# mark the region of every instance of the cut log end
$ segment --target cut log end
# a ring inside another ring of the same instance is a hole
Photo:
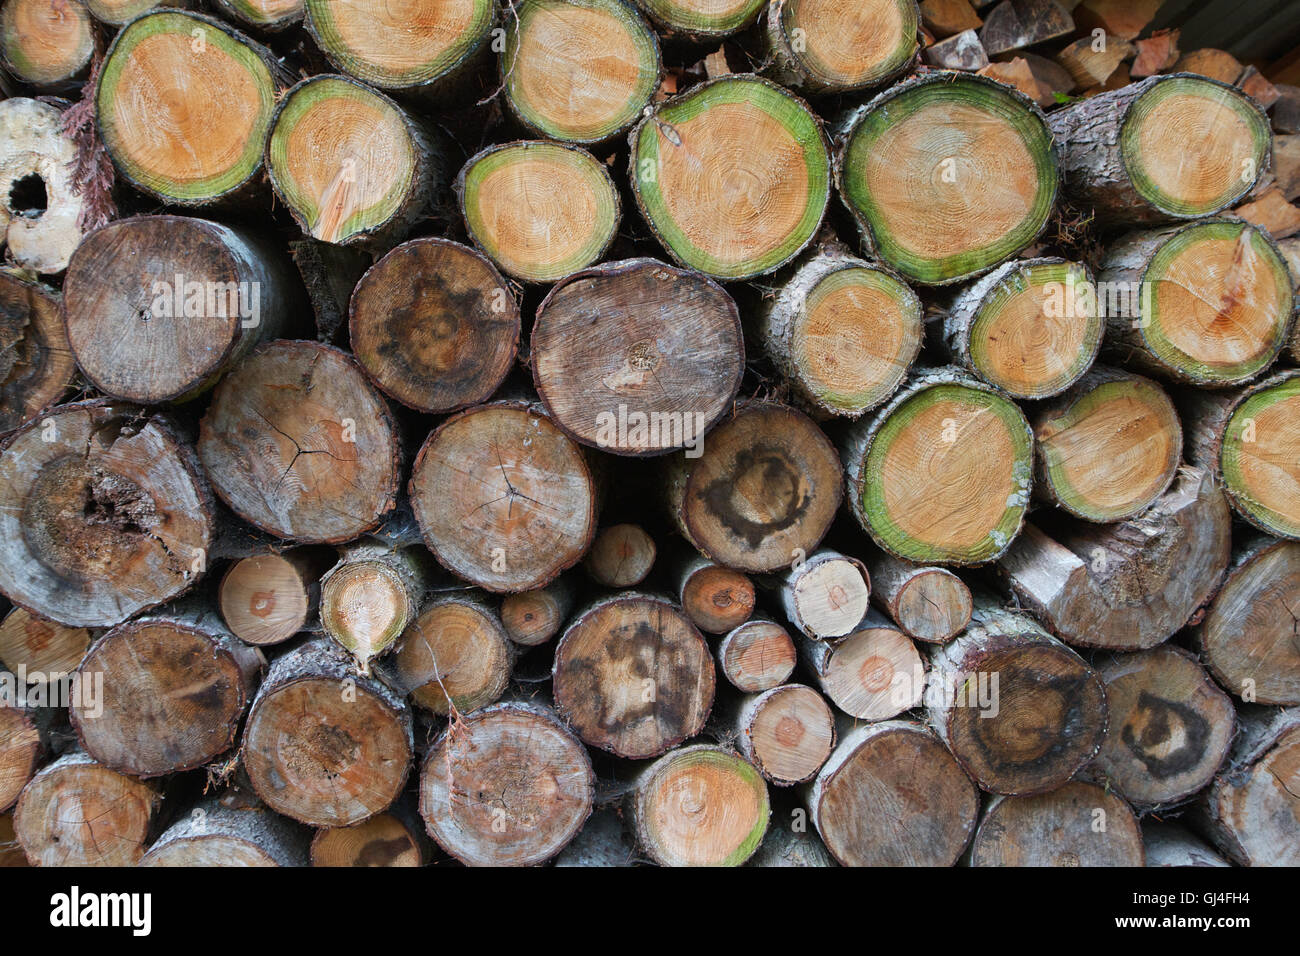
[[[23,608],[17,606],[7,614],[0,626],[0,665],[16,672],[21,667],[27,672],[27,683],[52,681],[72,673],[81,662],[91,643],[90,630],[80,627],[70,627],[40,618]]]
[[[767,781],[779,786],[787,786],[811,780],[830,756],[836,740],[834,715],[823,697],[812,688],[795,683],[775,688],[742,703],[737,724],[737,746]]]
[[[683,608],[696,626],[706,633],[719,634],[732,631],[747,621],[754,610],[756,598],[754,586],[750,578],[742,573],[705,562],[697,567],[687,576],[680,589],[680,599]]]
[[[638,6],[658,24],[672,32],[694,40],[710,40],[738,32],[753,22],[763,8],[765,0],[635,0]]]
[[[501,620],[508,636],[515,643],[526,647],[544,644],[555,636],[564,624],[573,603],[573,590],[569,581],[561,579],[548,587],[505,596],[500,611]]]
[[[49,276],[64,271],[72,254],[82,237],[82,221],[86,213],[87,200],[73,174],[77,146],[63,128],[64,112],[56,105],[36,99],[13,97],[0,103],[0,237],[15,265]],[[10,304],[12,292],[4,291],[2,308],[7,312],[16,307]],[[14,281],[6,276],[3,281],[6,287]]]
[[[872,598],[904,632],[915,639],[929,643],[944,643],[962,631],[971,620],[972,600],[969,588],[956,574],[944,568],[913,565],[884,554],[869,563],[872,585]]]
[[[8,810],[18,799],[23,789],[37,771],[45,748],[40,731],[28,710],[22,706],[14,706],[9,700],[0,700],[0,812]]]
[[[1232,411],[1223,429],[1218,465],[1226,494],[1234,509],[1251,523],[1269,533],[1291,539],[1300,538],[1300,497],[1295,493],[1300,475],[1300,373],[1286,372],[1272,378],[1251,389]]]
[[[766,26],[768,44],[777,61],[773,74],[780,82],[814,93],[842,92],[878,86],[903,72],[916,59],[920,21],[915,0],[867,0],[847,6],[831,0],[797,0],[778,6],[770,6]]]
[[[615,589],[631,587],[641,583],[649,573],[654,564],[657,552],[654,540],[639,525],[626,523],[607,527],[600,531],[584,561],[587,571],[598,584]]]
[[[190,810],[160,836],[140,862],[143,867],[300,867],[307,864],[307,833],[301,826],[260,806],[226,806],[218,799],[209,799]]]
[[[804,640],[800,648],[821,689],[841,711],[861,720],[878,721],[896,716],[920,703],[925,685],[925,668],[919,653],[910,639],[878,615],[874,614],[845,638],[823,641]]]
[[[1002,798],[994,802],[986,812],[971,846],[972,866],[1110,866],[1143,866],[1145,857],[1141,833],[1134,814],[1121,798],[1094,784],[1073,781],[1052,792],[1036,796]]]
[[[869,601],[870,587],[865,567],[857,560],[829,550],[822,550],[810,556],[787,574],[781,590],[782,603],[788,620],[806,636],[816,639],[842,637],[857,627],[866,613]]]
[[[795,645],[787,631],[779,625],[769,620],[757,619],[746,622],[729,632],[719,644],[717,655],[724,676],[735,688],[745,693],[758,693],[784,683],[793,672],[797,659]]]
[[[237,637],[248,644],[263,646],[278,644],[301,632],[306,626],[309,613],[314,605],[316,563],[304,561],[290,554],[267,554],[241,559],[228,568],[220,584],[218,602],[225,623]]]
[[[68,85],[87,69],[94,52],[95,38],[92,19],[83,5],[52,0],[8,0],[0,13],[0,52],[5,66],[20,81],[47,88],[60,88]]]
[[[311,843],[310,858],[312,867],[421,867],[425,862],[420,840],[396,814],[385,812],[353,827],[323,829],[318,831]]]
[[[445,597],[431,603],[401,636],[393,660],[397,685],[409,693],[414,702],[438,715],[448,715],[453,709],[464,715],[497,701],[508,684],[513,656],[502,624],[482,601],[469,597]]]

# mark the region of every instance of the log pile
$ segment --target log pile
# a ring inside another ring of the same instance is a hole
[[[1300,238],[1300,74],[1293,65],[1181,47],[1152,2],[1024,0],[217,0],[203,12],[141,0],[4,0],[0,10],[0,572],[0,831],[32,865],[477,866],[1300,865]]]

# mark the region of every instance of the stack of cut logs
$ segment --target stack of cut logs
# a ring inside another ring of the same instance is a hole
[[[0,593],[0,863],[188,865],[1211,865],[1300,865],[1300,329],[1293,320],[1300,223],[1300,54],[1244,64],[1220,49],[1183,49],[1150,0],[215,0],[200,13],[186,0],[2,0],[0,125]]]

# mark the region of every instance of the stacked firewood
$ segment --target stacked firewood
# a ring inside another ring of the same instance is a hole
[[[0,281],[0,822],[0,863],[65,864],[403,866],[430,865],[1247,865],[1300,864],[1300,330],[1294,321],[1300,215],[1300,57],[1242,63],[1225,50],[1185,49],[1156,2],[999,0],[216,0],[202,12],[189,0],[4,0],[0,22],[0,221],[7,260]]]

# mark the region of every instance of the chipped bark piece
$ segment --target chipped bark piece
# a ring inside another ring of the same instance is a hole
[[[990,78],[1014,88],[1041,107],[1045,108],[1057,104],[1053,90],[1041,84],[1025,60],[1018,57],[1007,62],[995,62],[979,70],[978,75]]]
[[[665,0],[635,0],[636,5],[656,24],[674,36],[690,41],[703,42],[738,32],[753,23],[763,8],[765,0]]]
[[[1271,534],[1292,539],[1300,538],[1300,501],[1296,500],[1300,471],[1296,460],[1297,424],[1300,420],[1300,372],[1288,369],[1239,390],[1212,392],[1201,390],[1180,395],[1188,435],[1187,456],[1189,463],[1207,469],[1220,482],[1234,510],[1251,525]]]
[[[300,23],[304,17],[305,7],[304,0],[214,0],[215,4],[225,15],[256,30],[271,33],[276,33],[287,29]],[[188,5],[187,1],[177,5]]]
[[[1142,838],[1136,817],[1123,799],[1094,784],[1073,780],[1053,792],[1030,796],[996,796],[988,805],[971,845],[970,862],[972,866],[1143,866],[1145,861]]]
[[[929,65],[941,68],[974,72],[988,66],[990,61],[974,30],[966,30],[953,36],[926,47],[923,53],[924,60]]]
[[[144,779],[197,768],[215,760],[236,743],[239,724],[252,699],[266,661],[259,650],[244,645],[224,626],[216,612],[192,606],[135,619],[109,631],[94,643],[76,671],[82,683],[104,683],[93,699],[79,694],[69,709],[72,725],[88,754],[103,766]]]
[[[515,593],[545,586],[581,559],[595,536],[597,521],[596,485],[584,451],[534,405],[508,401],[473,407],[446,420],[431,434],[416,457],[409,486],[413,510],[426,544],[441,564],[454,573],[487,590],[499,593]]]
[[[1019,795],[1041,793],[1060,787],[1097,755],[1106,737],[1108,720],[1105,691],[1097,674],[1080,656],[1050,635],[1031,616],[999,607],[989,595],[978,597],[970,627],[948,644],[930,648],[930,671],[925,703],[927,718],[965,770],[987,792]]]
[[[1271,365],[1285,343],[1293,309],[1292,276],[1274,241],[1263,230],[1239,219],[1217,218],[1167,228],[1132,233],[1113,243],[1097,274],[1098,290],[1104,290],[1107,302],[1098,304],[1106,316],[1108,329],[1103,354],[1135,370],[1178,383],[1219,388],[1245,383]]]
[[[998,563],[999,571],[1017,598],[1057,636],[1075,646],[1137,651],[1163,642],[1186,624],[1200,606],[1216,591],[1229,561],[1231,519],[1227,502],[1207,471],[1182,466],[1170,490],[1138,517],[1107,526],[1070,522],[1048,534],[1035,525],[1027,525],[1024,533]]]
[[[472,592],[463,592],[438,598],[427,605],[401,635],[391,661],[392,677],[390,682],[419,705],[440,716],[447,715],[454,709],[459,714],[471,713],[498,700],[505,690],[509,680],[514,654],[501,622],[482,597]]]
[[[980,38],[986,50],[992,55],[1019,49],[1069,34],[1074,30],[1074,22],[1069,12],[1054,0],[1005,0],[983,14],[984,23],[979,32]]]
[[[1282,95],[1277,88],[1252,65],[1245,68],[1234,84],[1250,97],[1264,110],[1270,109]]]
[[[417,94],[432,101],[455,87],[486,56],[498,15],[497,5],[489,0],[365,0],[356,3],[343,0],[305,0],[306,28],[320,50],[339,69],[373,87]]]
[[[1255,104],[1232,87],[1183,73],[1155,77],[1078,102],[1052,114],[1048,122],[1061,145],[1062,175],[1067,192],[1079,202],[1093,206],[1108,224],[1151,224],[1204,216],[1224,209],[1248,194],[1268,166],[1270,140],[1268,120]]]
[[[872,586],[872,600],[906,633],[914,639],[930,643],[945,643],[964,629],[969,622],[972,610],[971,592],[959,576],[944,568],[912,564],[881,551],[866,558]]]
[[[62,272],[83,235],[81,223],[87,205],[72,174],[77,149],[71,137],[62,130],[63,114],[57,106],[40,100],[17,97],[0,102],[0,240],[17,266],[50,276]]]
[[[520,315],[517,300],[496,268],[480,252],[442,238],[418,238],[394,248],[363,275],[353,294],[349,314],[350,341],[354,353],[368,375],[385,394],[418,411],[437,414],[457,410],[489,399],[508,374],[516,355],[520,332]]]
[[[1232,703],[1190,653],[1178,647],[1162,645],[1148,650],[1116,656],[1100,666],[1098,673],[1104,683],[1111,727],[1094,766],[1105,783],[1138,809],[1173,804],[1197,792],[1210,782],[1227,755],[1237,722]]]
[[[367,670],[370,661],[386,652],[416,617],[429,588],[430,562],[422,549],[415,547],[397,547],[384,543],[363,540],[344,549],[337,564],[321,578],[319,614],[324,631],[356,658],[363,673]]]
[[[921,703],[925,685],[925,671],[922,659],[911,639],[877,612],[871,611],[853,632],[844,637],[818,641],[803,637],[799,637],[799,654],[820,688],[839,710],[859,720],[876,721],[893,717]]]
[[[1033,438],[1029,424],[1018,407],[999,391],[952,367],[923,370],[879,412],[855,422],[844,434],[842,450],[850,509],[860,525],[882,549],[908,561],[949,565],[972,565],[990,561],[1002,554],[1018,534],[1028,505],[1032,474]]]
[[[867,611],[870,592],[870,581],[865,565],[859,560],[829,549],[821,549],[807,557],[784,575],[780,587],[780,599],[786,618],[798,631],[813,639],[841,637],[856,629]]]
[[[915,721],[891,720],[859,726],[847,732],[806,793],[810,818],[832,856],[843,866],[953,866],[963,852],[975,829],[979,810],[978,790],[932,731]],[[882,805],[890,808],[888,813],[879,812]]]
[[[268,670],[246,722],[242,742],[243,763],[255,793],[273,810],[307,824],[320,827],[348,826],[363,821],[388,808],[402,791],[412,759],[413,739],[410,709],[405,701],[383,683],[357,674],[346,654],[326,638],[306,642],[275,661]]]
[[[1108,37],[1106,43],[1099,49],[1094,38],[1086,37],[1067,46],[1057,54],[1056,59],[1071,75],[1078,86],[1087,89],[1106,84],[1121,67],[1122,63],[1133,54],[1133,46],[1127,42]]]
[[[1300,135],[1276,135],[1273,141],[1273,162],[1272,171],[1274,178],[1274,184],[1288,202],[1300,198]]]
[[[214,533],[213,502],[192,450],[179,439],[167,416],[125,404],[100,400],[60,406],[11,435],[0,458],[0,530],[0,589],[13,601],[39,615],[69,626],[106,627],[180,595],[202,575]]]
[[[1102,340],[1105,325],[1098,313],[1091,272],[1084,265],[1057,258],[1037,258],[1011,261],[959,291],[948,305],[935,343],[952,361],[1015,398],[1042,399],[1061,393],[1082,376],[1095,359]]]
[[[799,684],[786,684],[756,695],[749,695],[737,701],[733,712],[728,714],[730,728],[735,730],[737,748],[754,766],[765,779],[776,786],[788,786],[806,782],[816,775],[834,749],[836,737],[834,715],[822,695],[812,688]]]
[[[435,127],[416,118],[386,96],[346,76],[317,75],[302,80],[279,97],[266,144],[266,169],[270,183],[305,235],[328,243],[368,245],[384,249],[406,237],[416,222],[427,214],[452,177],[451,141]]]
[[[1226,51],[1212,48],[1202,48],[1183,54],[1174,66],[1175,71],[1193,73],[1227,84],[1233,84],[1244,70],[1242,64]]]
[[[6,435],[51,407],[68,392],[75,380],[76,366],[68,341],[60,297],[50,289],[6,272],[0,272],[0,435]]]
[[[407,821],[405,813],[397,812],[398,803],[393,810],[386,811],[352,827],[318,829],[310,844],[310,865],[314,867],[392,867],[401,868],[420,867],[429,863],[431,843],[423,831],[422,820]]]
[[[1082,0],[1072,11],[1073,18],[1077,26],[1088,31],[1100,28],[1110,37],[1131,41],[1142,33],[1155,18],[1162,4],[1162,0]]]
[[[832,867],[837,865],[815,831],[809,831],[801,821],[796,829],[792,820],[789,826],[777,814],[764,837],[763,842],[745,866],[752,867]]]
[[[1229,867],[1229,863],[1209,846],[1183,827],[1175,824],[1148,821],[1142,823],[1142,833],[1147,867]]]
[[[837,242],[816,244],[794,264],[792,271],[771,303],[761,312],[760,331],[766,350],[801,402],[816,413],[855,417],[886,400],[898,388],[918,354],[923,338],[923,310],[919,298],[900,278],[882,266],[852,256],[847,248]]]
[[[600,585],[614,589],[632,587],[641,583],[650,572],[658,552],[654,540],[640,525],[625,523],[606,527],[598,533],[584,560],[584,565],[589,575]]]
[[[644,456],[686,447],[697,453],[704,435],[730,408],[740,384],[744,362],[744,344],[737,306],[731,296],[712,279],[646,257],[605,263],[575,273],[555,284],[539,306],[530,340],[532,375],[539,397],[558,426],[579,442],[614,454]]]
[[[1291,236],[1300,231],[1300,209],[1288,202],[1280,189],[1271,188],[1252,201],[1236,207],[1235,214],[1265,230],[1274,240]]]
[[[82,751],[69,752],[37,773],[20,796],[14,815],[14,832],[30,863],[36,866],[135,866],[146,852],[146,842],[162,802],[156,787],[97,765]]]
[[[6,0],[0,11],[0,60],[16,79],[48,91],[71,89],[88,68],[95,49],[93,22],[84,5],[63,0]]]
[[[1130,67],[1131,76],[1136,79],[1143,79],[1171,69],[1178,60],[1180,53],[1178,46],[1179,31],[1175,29],[1156,31],[1151,36],[1133,41],[1137,52],[1134,60]]]
[[[1285,134],[1300,134],[1300,86],[1279,83],[1275,85],[1280,95],[1279,100],[1275,103],[1271,113],[1273,127],[1277,132]]]
[[[218,604],[227,627],[245,643],[256,646],[267,646],[281,643],[306,629],[309,616],[317,609],[320,592],[319,579],[331,564],[328,552],[314,549],[294,549],[281,553],[258,554],[233,562],[225,572],[218,589]]]
[[[639,116],[659,85],[662,65],[658,39],[635,9],[621,0],[525,0],[507,20],[507,34],[499,65],[507,104],[522,125],[536,135],[564,142],[594,144],[607,141],[629,127]]]
[[[588,745],[632,760],[658,756],[701,731],[714,699],[715,672],[709,648],[697,630],[678,608],[664,600],[627,591],[596,602],[575,616],[556,647],[553,670],[555,709]]]
[[[574,603],[574,591],[572,579],[563,576],[546,587],[508,595],[502,601],[500,616],[508,637],[516,644],[526,647],[537,646],[551,640],[562,628]]]
[[[1300,593],[1300,543],[1276,540],[1262,534],[1248,536],[1237,546],[1228,574],[1205,615],[1193,632],[1194,645],[1208,668],[1223,687],[1241,699],[1268,705],[1300,705],[1300,645],[1295,641],[1297,610],[1294,595]]]
[[[1133,518],[1147,509],[1171,485],[1182,459],[1183,431],[1173,402],[1158,384],[1144,377],[1103,366],[1095,366],[1068,392],[1036,409],[1034,419],[1037,490],[1045,500],[1084,520],[1103,523]]]
[[[146,867],[300,867],[307,865],[309,833],[300,825],[261,806],[233,808],[223,805],[219,798],[209,798],[183,813],[152,845],[138,865]]]
[[[442,734],[427,753],[420,777],[420,811],[430,834],[450,855],[470,866],[527,866],[539,864],[557,854],[582,828],[591,812],[596,780],[586,750],[549,708],[526,702],[505,702],[463,718],[455,728]]]
[[[1300,864],[1300,801],[1296,797],[1300,758],[1300,712],[1295,707],[1284,710],[1252,706],[1239,711],[1241,727],[1224,768],[1200,801],[1194,805],[1189,821],[1235,864],[1246,866],[1294,866]]]
[[[8,811],[19,798],[21,792],[36,773],[49,747],[36,711],[27,707],[24,689],[20,689],[17,697],[11,697],[8,691],[0,695],[0,812]]]
[[[97,130],[122,180],[167,204],[202,207],[224,199],[230,205],[259,188],[266,137],[275,103],[279,66],[271,52],[217,19],[188,11],[162,10],[138,18],[118,33],[108,50],[95,92]]]
[[[1040,110],[1023,95],[991,79],[963,74],[930,73],[900,83],[842,117],[835,166],[836,181],[843,200],[858,227],[864,253],[879,257],[909,280],[928,285],[947,285],[982,274],[1029,245],[1044,229],[1055,203],[1058,183],[1056,151]],[[969,201],[977,193],[979,204]]]
[[[72,673],[80,663],[91,643],[90,630],[80,627],[70,627],[37,617],[23,607],[16,607],[8,612],[0,626],[0,665],[14,672],[22,670],[26,673],[28,683],[46,683]]]
[[[745,693],[758,693],[784,683],[793,671],[797,660],[795,646],[788,632],[778,624],[765,618],[755,618],[736,627],[725,636],[716,648],[718,664],[725,678],[737,689]]]
[[[863,0],[848,5],[835,0],[775,0],[769,3],[763,32],[770,63],[766,72],[780,84],[810,94],[842,92],[883,85],[906,72],[916,62],[919,13],[915,0]],[[966,4],[964,0],[947,0],[947,5]],[[967,6],[968,17],[979,23]]]
[[[523,282],[545,283],[558,281],[602,259],[616,236],[622,215],[620,198],[606,167],[582,147],[533,139],[492,146],[470,158],[456,177],[454,189],[470,238],[504,273]]]
[[[261,236],[205,220],[181,216],[149,215],[114,221],[87,236],[72,256],[63,288],[68,340],[80,368],[91,384],[112,397],[145,403],[190,399],[212,385],[219,377],[242,361],[260,341],[277,337],[297,303],[299,288],[286,257]]]
[[[631,822],[638,844],[660,866],[738,866],[744,864],[759,847],[768,826],[770,807],[767,786],[755,767],[738,755],[719,747],[697,745],[674,750],[647,767],[638,778],[629,801]]]
[[[936,37],[942,39],[967,30],[979,29],[983,21],[975,12],[968,0],[921,0],[919,7],[923,25]]]
[[[347,321],[350,300],[355,287],[371,263],[371,257],[360,249],[333,245],[305,237],[288,242],[290,254],[305,287],[315,321],[317,339],[323,342],[333,341],[339,328]]]
[[[701,630],[707,633],[718,634],[730,632],[749,619],[754,610],[756,598],[754,584],[746,574],[726,568],[698,555],[682,558],[673,569],[676,596],[684,611]]]
[[[830,160],[821,122],[805,103],[776,84],[752,75],[729,75],[702,83],[669,101],[656,105],[629,134],[630,149],[629,170],[636,202],[651,231],[676,262],[720,279],[741,280],[772,272],[794,258],[816,236],[831,194]],[[747,183],[743,191],[728,186],[737,182]]]
[[[686,538],[706,556],[721,565],[748,572],[767,572],[783,569],[815,550],[831,525],[843,496],[842,470],[834,448],[819,428],[804,414],[777,403],[757,402],[743,405],[729,420],[710,432],[700,457],[683,454],[668,461],[665,491],[670,516]]]
[[[373,529],[394,506],[399,478],[399,452],[393,422],[387,406],[366,380],[354,359],[337,349],[316,342],[279,340],[260,346],[220,383],[201,423],[197,450],[216,492],[240,517],[270,534],[304,543],[342,543]]]

